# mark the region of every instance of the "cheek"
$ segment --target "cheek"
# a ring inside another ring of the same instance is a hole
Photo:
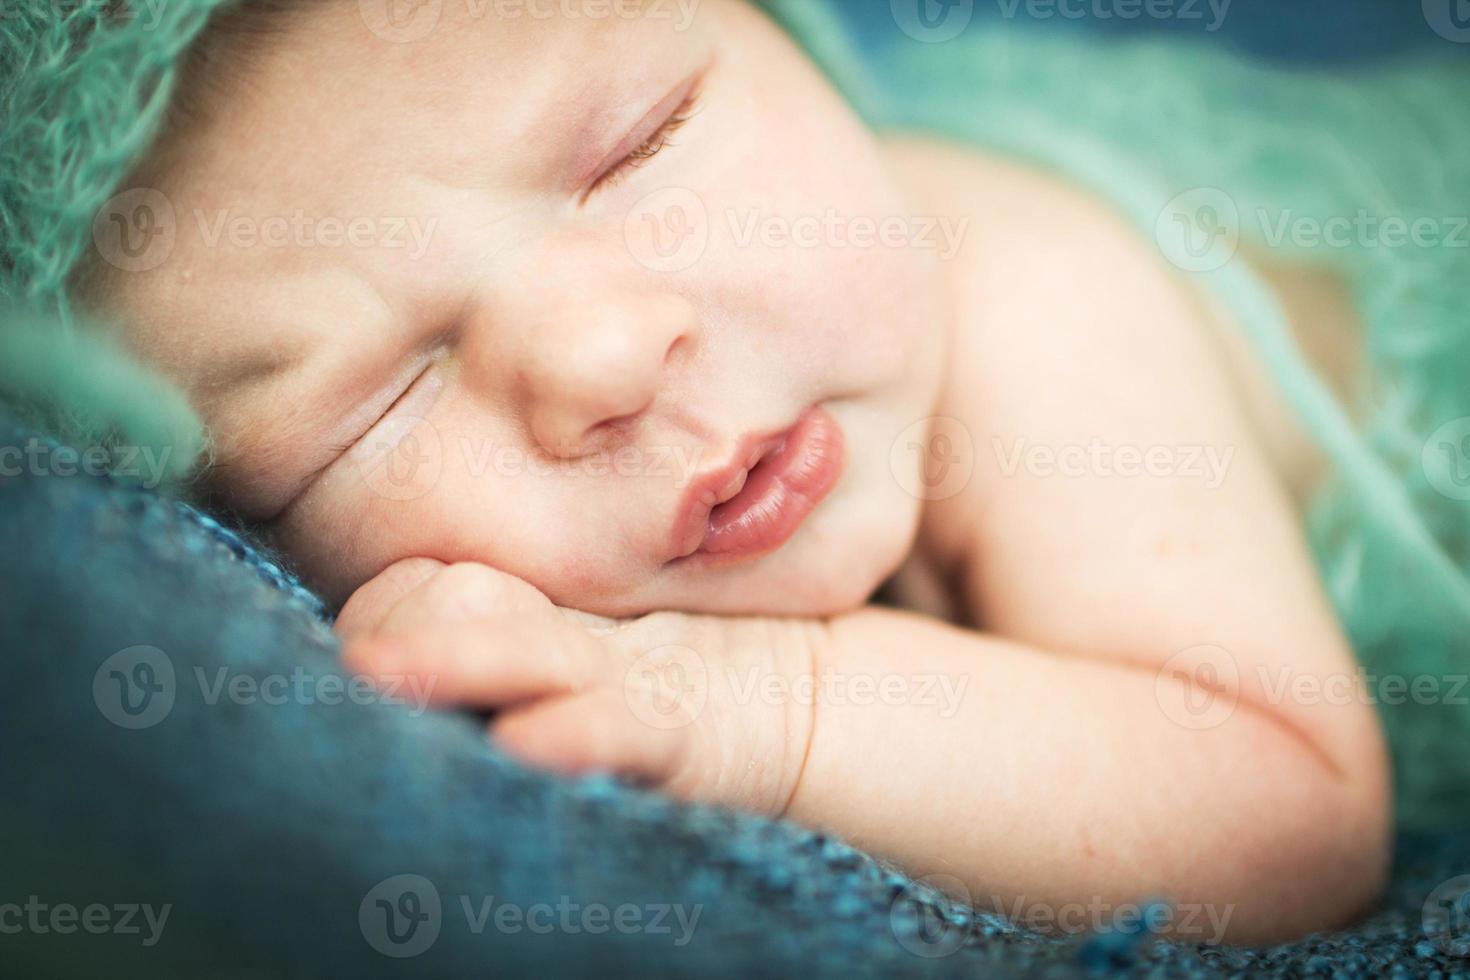
[[[752,329],[766,329],[786,352],[824,359],[849,386],[887,386],[901,372],[913,370],[926,334],[914,325],[936,323],[935,258],[925,216],[915,214],[883,159],[877,139],[803,63],[771,77],[757,74],[731,83],[752,87],[749,97],[733,99],[737,110],[721,128],[738,134],[718,176],[713,236],[723,240],[731,266],[750,289],[759,289],[762,311],[776,314],[753,321]]]
[[[451,397],[398,434],[393,449],[357,458],[349,454],[293,505],[271,531],[276,544],[295,559],[301,576],[329,600],[341,601],[382,570],[405,558],[427,557],[447,563],[472,562],[486,564],[526,580],[555,599],[580,606],[607,599],[644,578],[649,570],[639,559],[649,534],[642,517],[665,510],[650,489],[633,480],[612,479],[591,466],[561,471],[527,448],[502,418],[479,407],[473,399]]]

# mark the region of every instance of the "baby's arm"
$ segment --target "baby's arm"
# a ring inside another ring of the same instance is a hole
[[[1356,665],[1318,582],[1291,502],[1272,473],[1211,338],[1211,314],[1150,246],[1102,206],[1045,178],[962,154],[914,144],[896,152],[912,183],[973,218],[956,282],[962,313],[946,414],[966,421],[974,440],[976,470],[968,492],[934,505],[924,548],[950,575],[987,635],[961,632],[892,613],[866,611],[833,624],[833,657],[853,672],[925,671],[972,678],[962,712],[950,723],[920,712],[818,711],[810,762],[791,812],[903,860],[910,869],[957,870],[982,894],[1018,895],[1039,903],[1096,895],[1118,900],[1152,892],[1190,901],[1236,905],[1232,936],[1261,939],[1342,921],[1371,900],[1385,872],[1389,797],[1384,751],[1374,709],[1351,691]],[[1100,460],[1070,474],[1048,470],[1044,455],[1017,460],[1017,449],[1089,447],[1094,439],[1109,449],[1165,447],[1174,475],[1125,477]],[[1222,480],[1188,466],[1193,446],[1229,461]],[[903,773],[901,791],[878,774]],[[1211,708],[1205,686],[1220,688]]]

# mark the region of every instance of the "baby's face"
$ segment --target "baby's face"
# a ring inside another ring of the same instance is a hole
[[[613,616],[673,608],[708,612],[822,614],[855,606],[897,565],[910,544],[919,508],[894,460],[919,461],[899,437],[933,409],[945,316],[934,253],[882,231],[911,213],[873,139],[782,32],[742,1],[702,0],[687,23],[675,3],[645,4],[642,16],[618,16],[631,5],[445,3],[427,36],[399,44],[369,30],[356,3],[324,2],[264,44],[199,121],[139,176],[172,203],[178,233],[166,260],[152,270],[118,275],[107,296],[143,354],[186,387],[213,432],[218,455],[209,485],[268,532],[321,592],[338,600],[397,560],[414,557],[483,562],[527,579],[561,604]]]

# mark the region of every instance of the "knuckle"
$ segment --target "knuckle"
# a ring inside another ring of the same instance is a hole
[[[546,604],[544,597],[530,585],[508,574],[482,564],[465,562],[448,566],[440,575],[435,587],[456,605],[475,611],[522,610],[533,608]]]

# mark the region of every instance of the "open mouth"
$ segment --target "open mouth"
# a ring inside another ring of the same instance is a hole
[[[674,531],[677,560],[704,559],[726,562],[748,560],[775,551],[789,541],[840,480],[845,454],[842,432],[836,420],[821,407],[809,409],[792,427],[778,434],[747,438],[734,463],[699,480],[687,495]]]

